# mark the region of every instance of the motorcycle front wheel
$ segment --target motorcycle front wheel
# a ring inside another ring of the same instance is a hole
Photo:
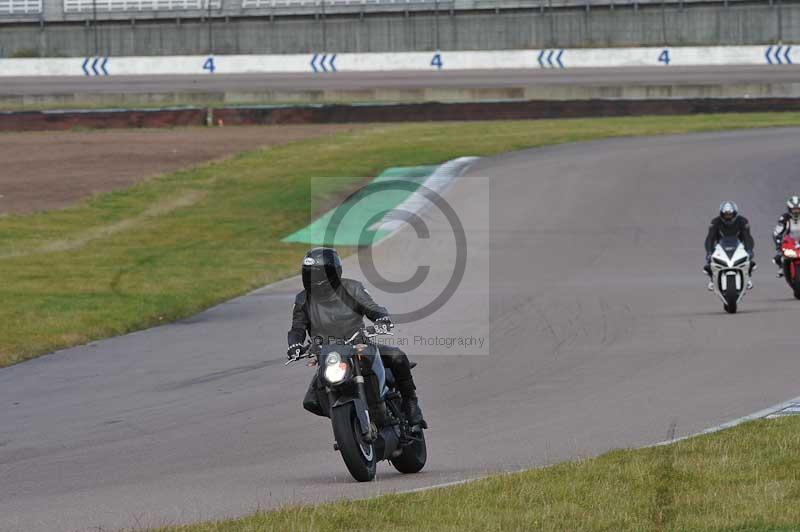
[[[334,408],[331,416],[334,435],[341,455],[350,474],[359,482],[366,482],[374,479],[376,472],[376,457],[373,443],[366,440],[361,433],[354,405],[352,402],[347,404]]]
[[[725,301],[724,308],[726,312],[733,314],[737,312],[738,294],[735,289],[728,288],[725,293],[724,297]]]
[[[790,268],[785,268],[785,277],[789,285],[792,289],[796,299],[800,299],[800,279],[796,275],[795,278],[791,278],[791,272]]]

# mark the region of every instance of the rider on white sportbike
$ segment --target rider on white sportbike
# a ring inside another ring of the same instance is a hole
[[[741,241],[750,257],[750,267],[749,276],[756,265],[753,256],[754,241],[751,234],[749,221],[738,213],[738,206],[733,201],[725,201],[720,206],[719,216],[712,219],[705,242],[706,260],[703,269],[709,277],[708,290],[713,292],[714,286],[710,265],[711,257],[718,242],[722,239],[728,237],[734,237]],[[752,281],[748,277],[747,290],[752,289],[753,285]]]

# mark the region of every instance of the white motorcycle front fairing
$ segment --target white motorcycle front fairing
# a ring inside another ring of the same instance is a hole
[[[736,239],[725,239],[718,243],[711,257],[711,270],[715,293],[719,296],[723,303],[727,304],[725,295],[732,289],[737,293],[736,302],[741,301],[745,294],[750,270],[750,258],[742,243]]]

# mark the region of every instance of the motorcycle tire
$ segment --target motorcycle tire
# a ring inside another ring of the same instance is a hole
[[[374,444],[365,440],[360,430],[355,408],[352,402],[332,409],[331,417],[334,435],[338,448],[348,470],[355,480],[362,482],[372,481],[375,477],[377,460]]]
[[[724,307],[725,311],[731,314],[735,314],[737,311],[738,294],[733,290],[728,290],[725,294],[725,302]]]
[[[419,432],[419,441],[415,441],[414,443],[403,448],[402,454],[396,458],[392,458],[390,462],[397,471],[404,474],[412,474],[421,471],[425,465],[427,460],[427,451],[424,433],[421,429]]]
[[[783,264],[784,279],[789,287],[795,291],[795,286],[796,282],[792,277],[790,264],[788,261]]]

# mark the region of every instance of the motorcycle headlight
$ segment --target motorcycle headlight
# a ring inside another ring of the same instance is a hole
[[[794,259],[798,257],[798,255],[796,251],[791,249],[785,249],[783,253],[785,257]]]
[[[343,381],[347,374],[348,368],[348,364],[342,360],[340,354],[336,352],[330,352],[325,359],[325,365],[324,376],[326,380],[332,384],[336,384]]]
[[[728,265],[727,262],[724,261],[715,257],[711,260],[716,264],[724,267]]]
[[[749,257],[743,257],[734,262],[734,266],[739,266],[743,264],[747,261]]]

